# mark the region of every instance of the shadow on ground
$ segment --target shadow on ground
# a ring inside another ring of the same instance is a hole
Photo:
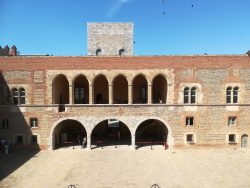
[[[17,149],[8,154],[0,154],[0,181],[2,180],[12,173],[27,162],[29,160],[33,157],[36,157],[36,154],[39,153],[40,150],[32,149]]]
[[[4,76],[4,73],[0,72],[0,126],[0,139],[1,143],[0,152],[0,181],[5,178],[16,170],[29,160],[39,152],[39,148],[37,142],[38,141],[34,142],[33,137],[34,136],[31,130],[30,126],[24,117],[24,115],[26,112],[26,104],[25,100],[28,100],[22,98],[22,103],[20,103],[21,99],[20,97],[21,95],[22,87],[9,88],[7,81]],[[31,79],[18,78],[15,83],[20,83],[29,84]],[[10,152],[9,154],[5,154],[5,148],[2,144],[2,140],[8,143]],[[16,92],[18,98],[13,97]]]

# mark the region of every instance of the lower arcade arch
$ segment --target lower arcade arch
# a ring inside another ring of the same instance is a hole
[[[150,119],[143,121],[137,128],[135,134],[135,143],[138,149],[139,148],[144,146],[155,145],[163,145],[167,150],[168,146],[167,144],[168,142],[168,134],[169,132],[167,127],[164,123],[159,120],[155,119]]]
[[[63,147],[71,146],[82,145],[84,137],[86,138],[87,137],[87,133],[83,125],[79,122],[75,120],[71,120],[67,119],[69,120],[64,120],[57,125],[54,129],[52,139],[53,137],[52,143],[53,149],[57,149]]]
[[[91,148],[93,149],[96,147],[110,146],[113,145],[115,146],[120,145],[131,145],[131,134],[129,128],[122,122],[116,119],[109,119],[102,121],[96,125],[91,134]]]

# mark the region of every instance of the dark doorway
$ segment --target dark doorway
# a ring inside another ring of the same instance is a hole
[[[149,119],[140,124],[136,131],[136,140],[135,140],[137,147],[141,147],[151,145],[161,145],[165,146],[165,150],[167,146],[167,140],[168,130],[165,124],[158,120],[153,119]]]
[[[241,139],[241,148],[247,148],[248,146],[248,135],[244,134]]]
[[[118,145],[131,145],[131,136],[130,131],[126,125],[122,122],[118,120],[114,119],[109,119],[111,120],[105,120],[96,125],[96,126],[92,132],[91,137],[91,144],[97,147],[100,147],[113,145],[117,146]]]

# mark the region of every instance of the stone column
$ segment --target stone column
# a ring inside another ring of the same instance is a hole
[[[93,98],[93,90],[92,85],[89,85],[89,104],[93,104],[94,103]]]
[[[109,85],[109,104],[113,104],[113,85]]]
[[[132,104],[133,102],[133,94],[132,96],[133,90],[132,92],[133,88],[132,85],[128,85],[128,104]]]
[[[87,148],[85,149],[90,150],[91,150],[91,137],[89,136],[87,136]]]
[[[148,84],[148,104],[152,104],[152,85],[150,84]]]
[[[131,134],[131,145],[133,150],[137,149],[136,148],[135,141],[135,135],[133,134]]]
[[[72,85],[69,85],[69,104],[73,104],[73,94]]]

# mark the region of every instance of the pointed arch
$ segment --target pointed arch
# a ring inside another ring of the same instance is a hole
[[[166,77],[161,74],[157,74],[159,75],[155,76],[152,82],[152,99],[153,103],[166,103],[167,99],[167,90],[168,90],[167,86],[167,82]]]
[[[74,80],[73,81],[73,103],[76,104],[88,104],[89,102],[89,83],[85,75],[79,74],[81,75],[76,76]]]
[[[109,102],[109,93],[108,82],[107,77],[102,74],[100,74],[96,76],[94,80],[93,94],[94,98],[94,104],[108,104]]]
[[[50,136],[51,139],[50,144],[51,142],[50,148],[53,149],[71,145],[79,145],[81,144],[84,137],[87,137],[87,132],[84,126],[82,123],[74,119],[63,119],[59,121],[52,127],[52,128],[50,132],[51,138]]]
[[[136,138],[135,142],[137,146],[141,146],[149,144],[154,145],[164,145],[166,150],[167,146],[168,148],[170,143],[169,140],[170,130],[168,130],[168,127],[161,121],[157,119],[148,119],[141,122],[136,129],[135,134],[135,138]]]
[[[147,103],[148,101],[148,83],[146,77],[142,74],[138,74],[140,75],[135,76],[132,82],[133,84],[133,103],[136,104],[140,104]]]
[[[91,144],[98,146],[117,145],[131,145],[131,133],[127,125],[125,124],[121,121],[117,119],[105,119],[107,120],[103,120],[96,125],[93,129],[91,133]]]
[[[62,74],[58,74],[53,80],[52,85],[52,103],[55,104],[69,104],[69,83],[66,76]]]
[[[113,99],[114,104],[128,104],[128,82],[125,76],[121,74],[117,75],[113,80],[113,95],[114,101]]]

